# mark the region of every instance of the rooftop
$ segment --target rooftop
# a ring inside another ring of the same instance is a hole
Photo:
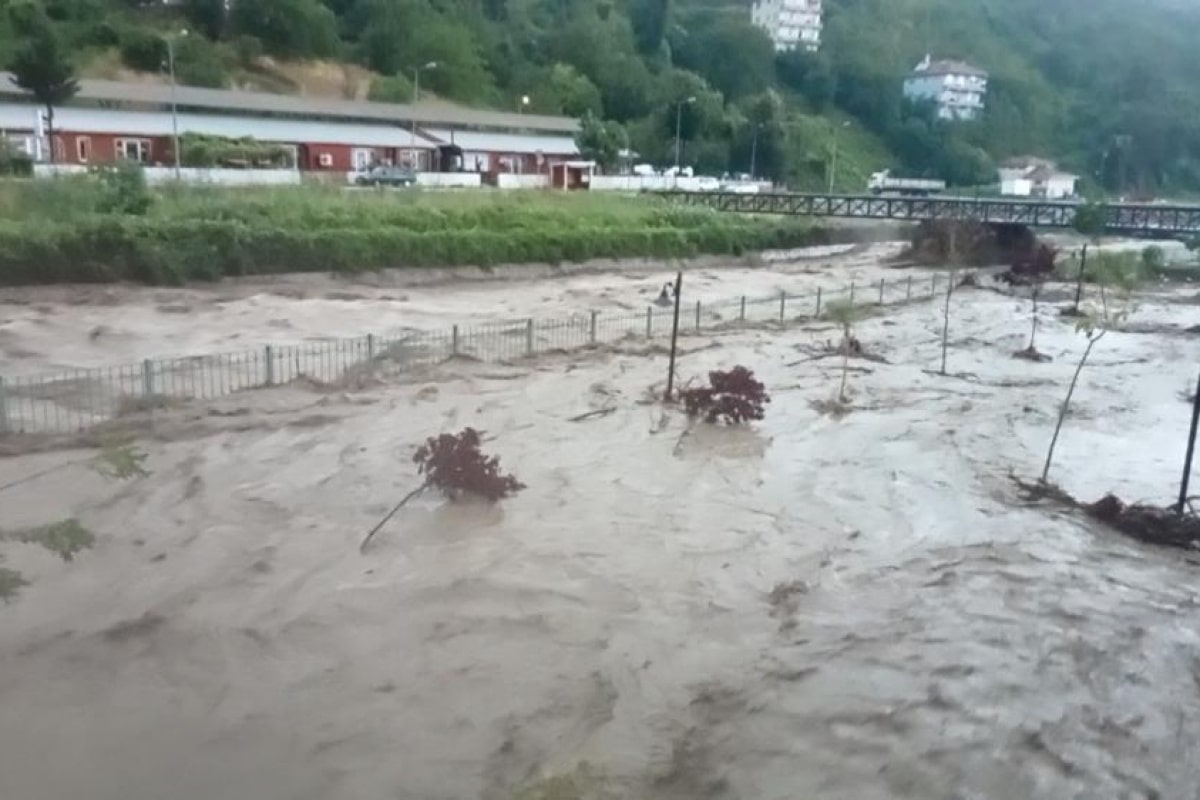
[[[989,76],[987,72],[964,61],[951,59],[944,59],[934,60],[928,55],[913,69],[913,76],[961,75],[985,78]]]
[[[182,109],[209,111],[245,112],[347,121],[391,123],[417,123],[421,125],[461,126],[574,135],[579,123],[573,118],[474,109],[443,101],[397,104],[182,86],[174,89],[175,103]],[[106,80],[84,79],[79,81],[79,91],[72,103],[147,105],[169,107],[172,102],[172,87],[166,84],[128,83]],[[27,94],[13,85],[11,73],[0,72],[0,97],[30,99]]]

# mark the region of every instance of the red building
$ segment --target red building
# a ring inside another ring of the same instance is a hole
[[[52,146],[56,163],[87,165],[126,159],[146,164],[173,165],[175,136],[191,133],[232,138],[246,137],[291,148],[296,166],[302,171],[343,173],[366,168],[374,164],[409,164],[428,171],[477,171],[483,173],[549,174],[550,165],[577,158],[575,119],[472,109],[442,102],[408,105],[321,99],[236,91],[84,80],[71,103],[55,111],[54,142],[47,142],[42,110],[0,73],[0,132],[39,160],[47,160]]]

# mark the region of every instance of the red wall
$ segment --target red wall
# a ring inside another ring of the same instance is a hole
[[[105,164],[118,160],[116,145],[118,139],[139,139],[149,142],[149,152],[145,164],[166,164],[173,163],[172,141],[170,137],[153,137],[118,134],[102,134],[94,133],[84,134],[67,131],[55,132],[55,154],[57,163],[76,164]],[[82,139],[90,142],[90,151],[86,160],[80,158],[79,143]]]

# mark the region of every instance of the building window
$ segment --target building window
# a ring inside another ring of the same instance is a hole
[[[371,166],[375,159],[373,150],[364,148],[355,148],[353,151],[353,166],[356,171],[366,170]]]
[[[91,141],[90,137],[78,137],[76,140],[77,160],[81,163],[86,163],[90,161],[91,151]]]
[[[148,139],[117,139],[115,143],[116,147],[116,155],[118,159],[129,160],[142,163],[146,163],[150,160],[151,144]]]

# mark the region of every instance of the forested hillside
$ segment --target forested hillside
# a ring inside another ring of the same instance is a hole
[[[280,63],[320,60],[360,65],[371,98],[408,101],[414,67],[436,61],[438,66],[421,74],[422,87],[448,99],[516,110],[527,96],[528,110],[588,117],[585,142],[604,161],[625,145],[660,165],[673,162],[677,102],[694,96],[682,109],[683,160],[707,172],[749,171],[752,149],[758,172],[803,187],[824,185],[837,150],[839,187],[860,188],[868,170],[889,166],[966,185],[992,182],[996,160],[1019,153],[1055,157],[1111,193],[1200,191],[1200,3],[1174,0],[826,0],[826,30],[821,53],[776,55],[766,36],[749,24],[749,3],[726,0],[233,0],[189,0],[165,5],[159,0],[9,0],[0,25],[0,57],[9,64],[31,26],[47,25],[85,73],[120,63],[133,70],[157,72],[165,59],[164,35],[176,35],[179,80],[198,85],[248,85],[287,90]],[[924,53],[966,59],[992,73],[985,119],[977,123],[948,125],[901,101],[901,80]]]

